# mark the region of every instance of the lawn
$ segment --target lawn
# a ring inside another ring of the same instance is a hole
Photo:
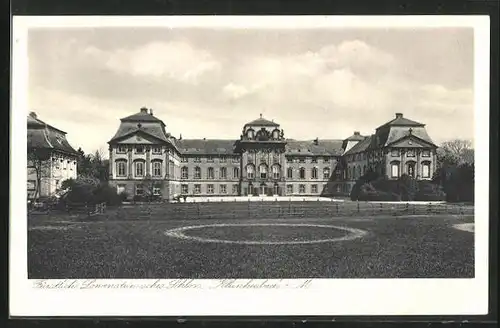
[[[448,213],[428,211],[427,207],[414,209],[403,206],[382,212],[377,205],[371,211],[363,207],[358,214],[356,204],[351,215],[345,215],[333,205],[328,211],[323,203],[295,204],[293,209],[286,203],[250,208],[248,204],[218,205],[189,204],[144,206],[125,206],[118,209],[109,209],[105,215],[89,217],[71,216],[66,214],[30,217],[28,236],[28,261],[29,279],[52,278],[192,278],[196,279],[231,278],[435,278],[441,277],[472,278],[474,274],[474,234],[469,231],[457,229],[456,224],[473,223],[473,216],[455,208],[447,208]]]

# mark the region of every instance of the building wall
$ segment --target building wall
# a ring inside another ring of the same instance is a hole
[[[42,162],[41,169],[41,178],[40,197],[46,197],[54,195],[60,188],[63,181],[69,179],[77,179],[77,160],[75,156],[55,152],[51,154],[50,159]],[[28,162],[27,173],[27,185],[28,197],[31,198],[34,196],[36,188],[36,182],[37,178],[36,171],[32,164]]]

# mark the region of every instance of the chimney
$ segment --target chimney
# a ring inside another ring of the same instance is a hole
[[[154,116],[153,115],[153,109],[150,109],[150,115]]]
[[[180,140],[182,140],[182,134],[180,134],[179,139]]]
[[[204,136],[203,140],[206,141],[206,138]]]
[[[140,110],[141,113],[147,113],[148,109],[146,107],[142,107]]]
[[[32,111],[32,112],[29,113],[29,117],[30,116],[33,118],[37,119],[37,114],[36,113]]]
[[[395,116],[396,114],[396,118],[402,118],[403,116],[403,114],[401,113],[396,113]]]
[[[360,132],[358,131],[354,131],[354,135],[356,136],[360,136]]]
[[[319,144],[319,140],[318,137],[316,137],[313,142],[315,144],[313,145],[318,145]]]

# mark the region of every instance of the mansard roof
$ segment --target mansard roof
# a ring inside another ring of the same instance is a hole
[[[236,140],[220,139],[179,139],[175,141],[181,154],[192,155],[231,155],[235,154],[235,146]]]
[[[148,112],[147,108],[142,107],[139,112],[129,116],[122,118],[121,119],[122,122],[155,122],[160,123],[164,125],[163,121],[159,119],[152,114],[152,111]]]
[[[342,140],[331,139],[327,139],[319,140],[321,139],[301,141],[292,139],[287,139],[286,150],[286,155],[323,156],[341,156],[343,151],[342,146]]]
[[[361,135],[359,131],[354,131],[353,135],[352,135],[344,140],[347,141],[361,141],[365,139],[366,137]]]
[[[70,145],[66,138],[67,133],[52,126],[39,119],[33,111],[27,118],[27,148],[42,148],[56,151],[72,155],[78,155],[77,151]]]
[[[369,149],[372,143],[374,136],[375,135],[370,135],[372,136],[364,137],[364,139],[360,141],[346,152],[345,151],[344,155],[349,155],[363,152]]]
[[[423,127],[426,125],[422,123],[421,123],[405,118],[402,113],[395,113],[395,118],[378,127],[377,130],[387,127],[396,126],[417,127]]]

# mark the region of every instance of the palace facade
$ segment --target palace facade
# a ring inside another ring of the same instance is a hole
[[[60,187],[62,181],[68,179],[77,177],[77,164],[78,154],[69,143],[66,138],[67,133],[50,125],[39,119],[35,113],[31,112],[27,118],[27,184],[28,198],[53,196]]]
[[[143,107],[138,113],[122,118],[117,132],[109,142],[109,180],[119,193],[125,192],[130,196],[151,193],[166,199],[181,195],[194,196],[304,195],[331,196],[348,194],[357,179],[370,169],[386,175],[391,179],[396,179],[405,173],[417,179],[430,179],[435,169],[436,146],[427,134],[424,124],[410,120],[397,113],[395,118],[377,128],[373,135],[363,136],[358,132],[343,140],[330,139],[296,140],[286,138],[279,124],[261,117],[244,125],[239,139],[232,140],[216,139],[190,139],[176,138],[166,131],[164,122],[153,115],[152,111]]]

